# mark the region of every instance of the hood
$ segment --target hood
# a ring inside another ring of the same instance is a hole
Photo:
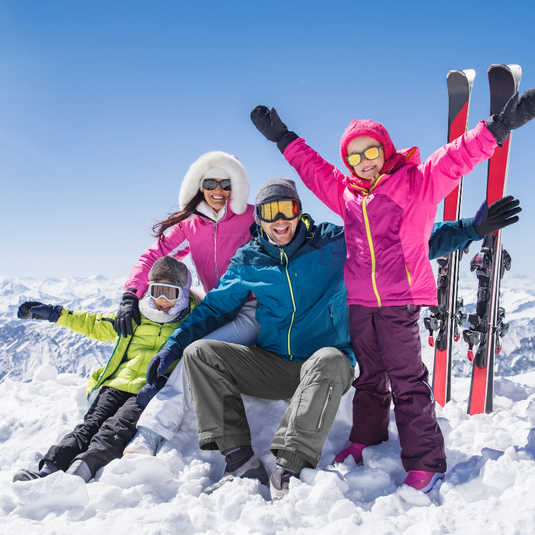
[[[237,158],[227,153],[220,151],[213,151],[204,154],[191,165],[182,182],[179,195],[179,206],[182,210],[188,202],[192,200],[199,190],[201,181],[206,172],[212,168],[216,168],[224,170],[231,179],[232,189],[230,197],[230,208],[234,213],[239,215],[244,213],[247,208],[247,200],[249,192],[249,186],[247,172]]]
[[[391,174],[407,162],[402,152],[397,151],[385,127],[380,123],[369,120],[354,120],[349,125],[342,136],[340,144],[340,154],[345,166],[348,168],[352,175],[356,176],[354,170],[346,161],[348,144],[355,138],[364,136],[372,138],[379,142],[383,146],[385,161],[384,165],[380,172],[383,174]]]

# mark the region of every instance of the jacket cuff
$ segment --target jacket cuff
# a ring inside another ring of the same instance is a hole
[[[473,218],[466,218],[461,220],[462,222],[464,232],[465,232],[470,239],[474,241],[478,241],[482,240],[484,236],[480,236],[476,231],[473,224]]]
[[[293,131],[287,131],[277,142],[277,146],[281,153],[284,153],[284,150],[294,141],[300,137]]]
[[[66,327],[69,316],[70,310],[64,307],[63,307],[60,315],[57,321],[56,320],[56,325],[63,326],[61,327]]]

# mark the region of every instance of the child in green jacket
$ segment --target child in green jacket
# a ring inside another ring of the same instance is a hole
[[[114,459],[121,457],[124,448],[136,433],[136,424],[147,403],[165,383],[165,376],[157,386],[146,385],[146,377],[148,366],[154,356],[165,344],[168,338],[199,302],[197,298],[189,289],[191,285],[191,276],[187,267],[172,257],[166,256],[156,261],[149,273],[149,288],[140,303],[141,325],[133,324],[135,334],[126,338],[116,334],[114,327],[115,314],[91,314],[84,312],[72,312],[61,306],[45,305],[39,302],[26,302],[21,305],[17,316],[22,319],[45,319],[83,335],[101,341],[116,341],[112,354],[106,366],[95,371],[90,378],[87,389],[87,397],[100,388],[98,395],[86,414],[83,421],[57,445],[52,446],[40,462],[38,471],[23,469],[15,474],[13,481],[26,481],[44,477],[59,470],[82,477],[87,482],[94,477],[97,471]],[[167,374],[175,367],[176,363],[168,369]]]

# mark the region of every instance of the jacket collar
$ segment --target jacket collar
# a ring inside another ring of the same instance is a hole
[[[194,213],[198,216],[211,223],[223,221],[230,219],[234,214],[230,207],[228,199],[225,206],[217,215],[205,201],[198,204]]]

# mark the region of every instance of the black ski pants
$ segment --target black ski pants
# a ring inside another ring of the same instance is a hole
[[[113,460],[121,457],[125,447],[134,436],[136,432],[136,424],[143,410],[136,402],[136,395],[108,387],[103,387],[97,397],[84,417],[84,422],[76,426],[74,430],[65,436],[59,444],[51,447],[46,454],[40,464],[41,468],[45,461],[53,463],[58,469],[66,471],[75,459],[83,459],[89,467],[93,476],[101,468]]]

